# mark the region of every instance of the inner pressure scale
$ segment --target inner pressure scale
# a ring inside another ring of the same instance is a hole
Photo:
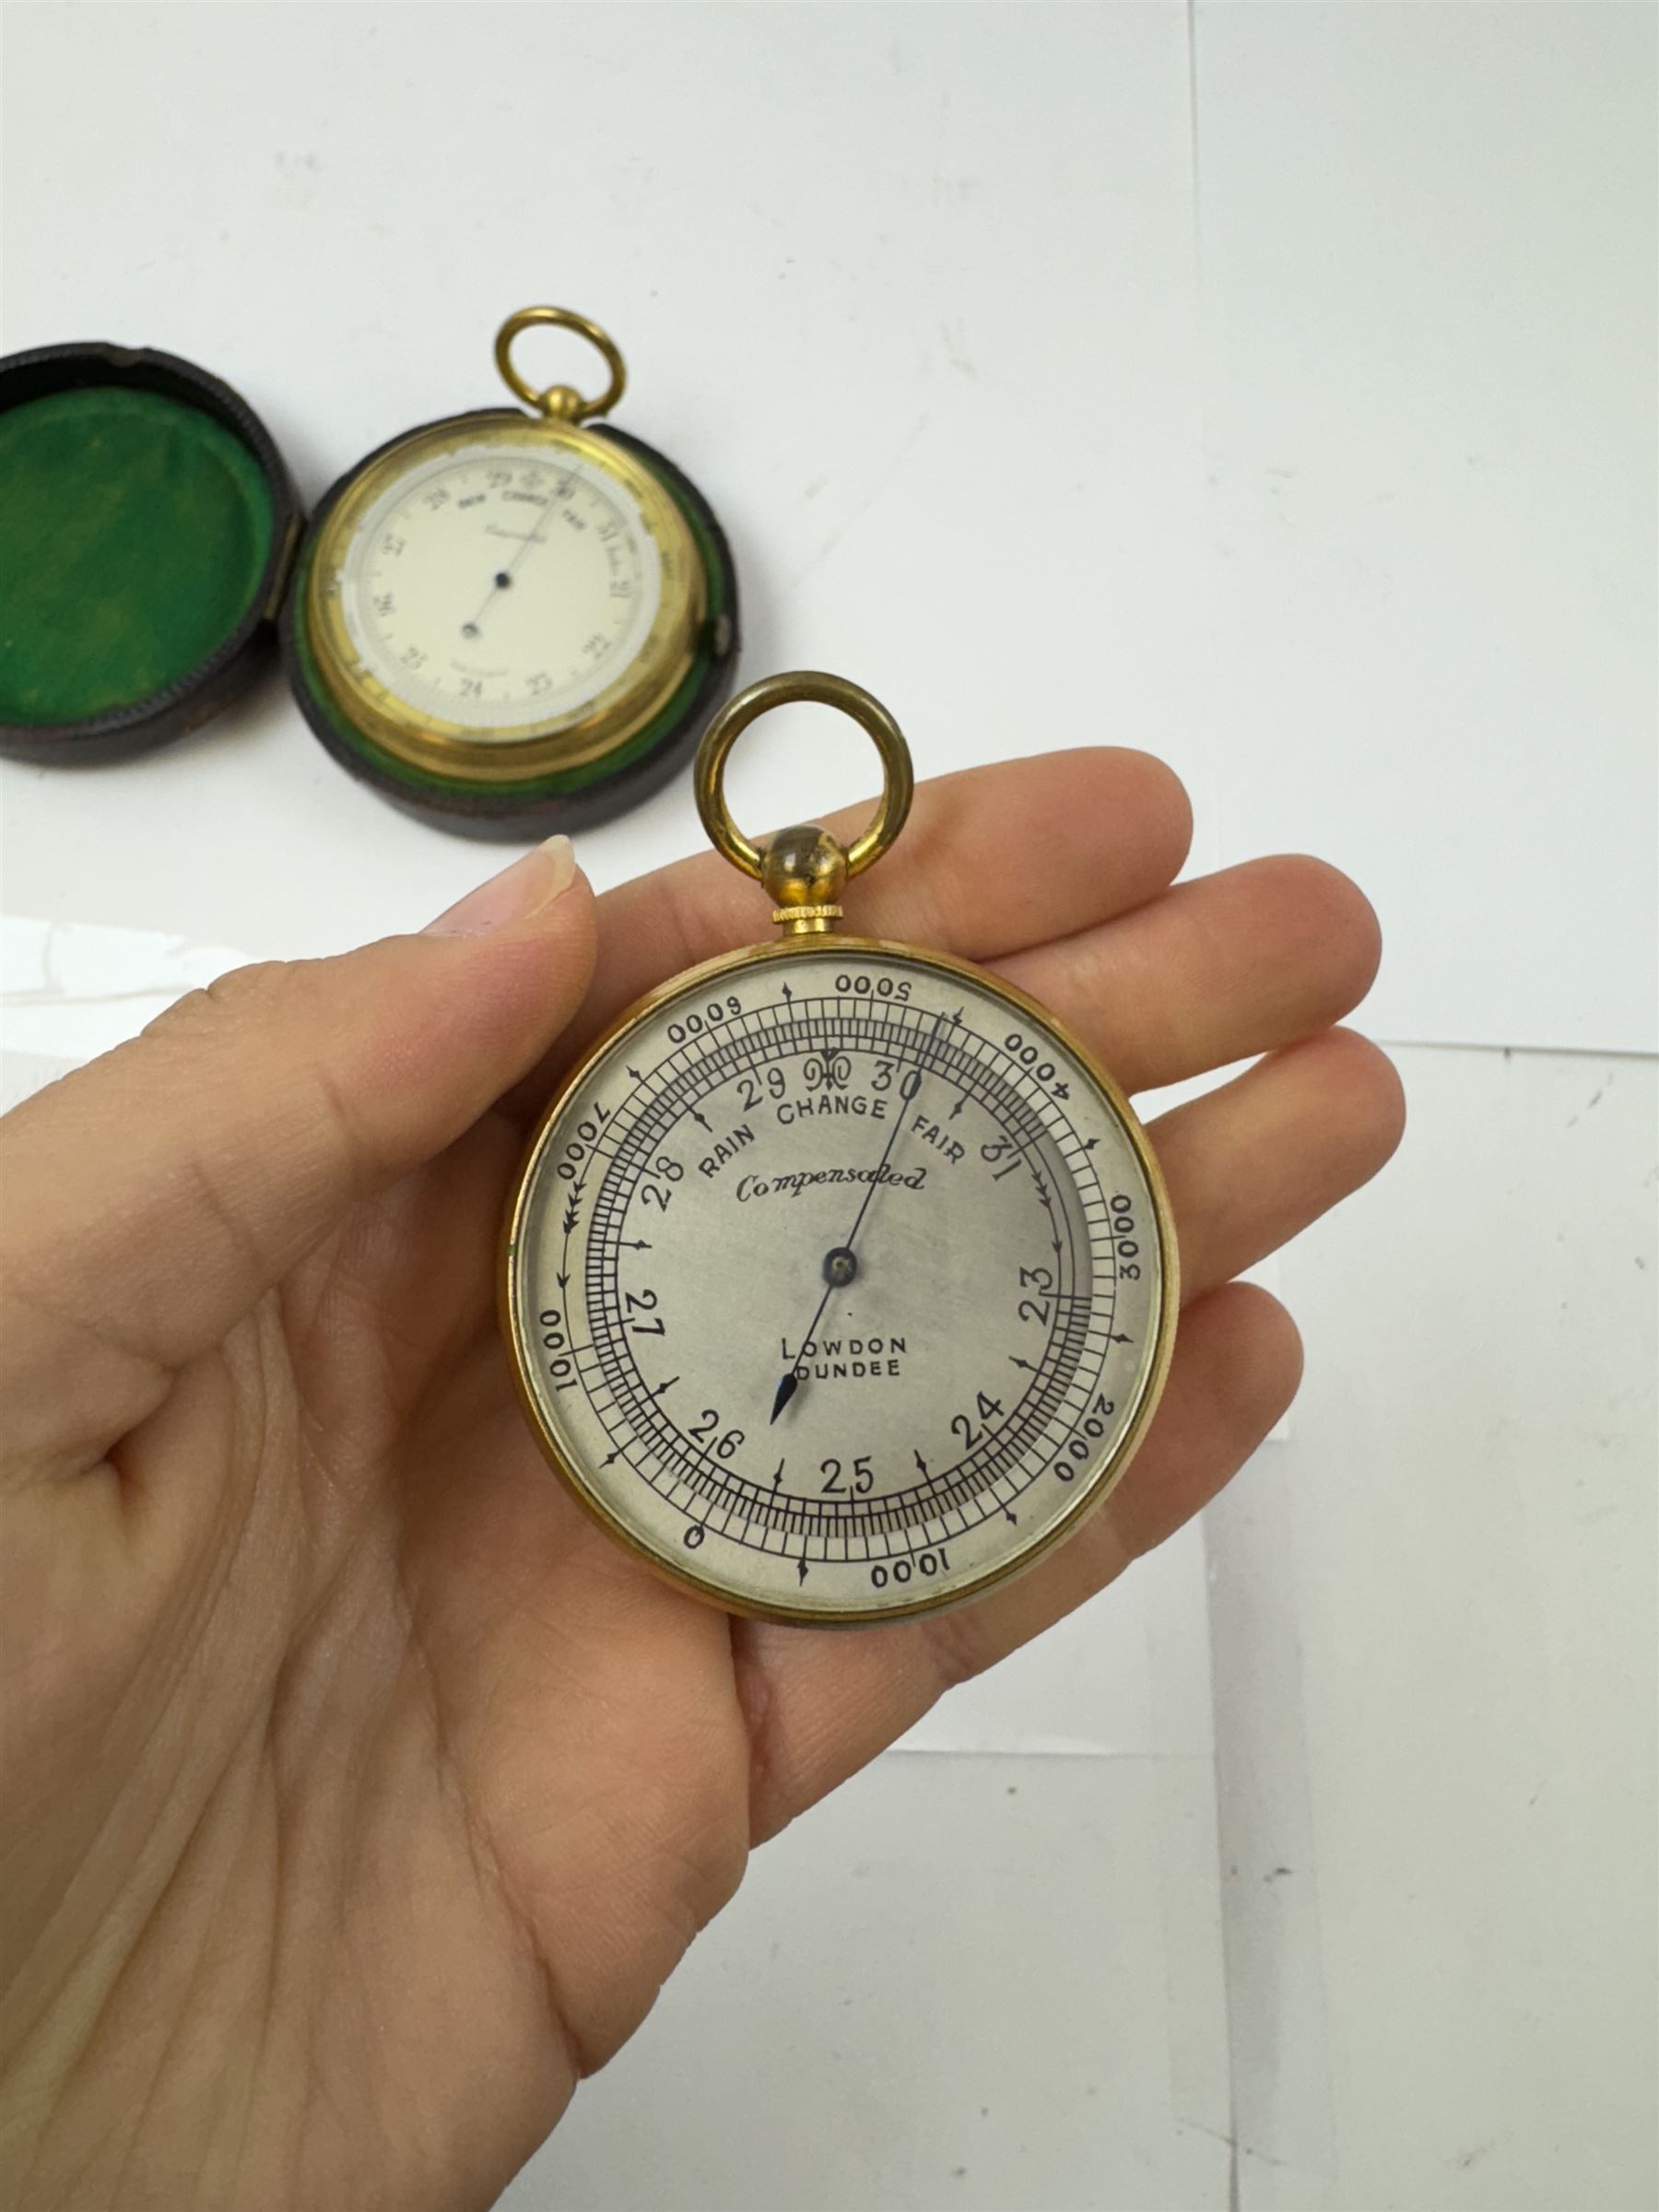
[[[782,938],[692,969],[629,1010],[570,1076],[540,1123],[511,1209],[504,1253],[503,1320],[523,1399],[544,1452],[585,1505],[650,1563],[727,1609],[799,1622],[857,1622],[920,1611],[967,1597],[1032,1563],[1108,1494],[1150,1419],[1172,1349],[1177,1298],[1174,1242],[1158,1168],[1129,1105],[1080,1044],[1027,996],[964,961],[909,946],[834,935],[842,884],[883,853],[903,826],[912,783],[906,742],[878,701],[838,677],[796,674],[753,685],[708,730],[697,760],[699,808],[714,846],[770,892]],[[735,738],[771,706],[803,698],[838,706],[862,724],[884,759],[886,790],[872,826],[846,851],[817,827],[784,830],[761,853],[735,828],[723,799],[723,769]]]

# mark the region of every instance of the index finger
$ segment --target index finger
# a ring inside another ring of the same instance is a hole
[[[908,824],[891,853],[846,888],[843,898],[848,933],[910,941],[971,959],[988,960],[1076,933],[1143,903],[1166,889],[1186,858],[1192,816],[1185,791],[1171,771],[1149,755],[1124,748],[1088,747],[965,770],[918,784]],[[539,1106],[560,1068],[631,1002],[679,971],[768,936],[770,904],[761,888],[711,851],[610,890],[598,900],[598,961],[579,1015],[550,1057],[513,1097]],[[824,826],[846,843],[868,822],[873,801],[829,815]]]

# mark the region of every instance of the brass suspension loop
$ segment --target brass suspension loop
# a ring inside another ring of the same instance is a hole
[[[608,334],[593,320],[569,309],[542,305],[517,311],[501,325],[495,341],[495,359],[500,372],[512,393],[527,406],[546,417],[573,423],[606,415],[618,405],[626,389],[627,374],[621,352]],[[568,384],[554,384],[538,390],[525,380],[511,360],[513,342],[526,329],[539,325],[571,329],[588,340],[602,355],[610,371],[610,382],[598,398],[587,399]]]
[[[840,893],[846,880],[871,865],[891,845],[905,823],[913,793],[913,771],[908,745],[891,713],[869,693],[849,680],[818,671],[796,671],[762,679],[737,695],[707,728],[699,747],[693,778],[700,817],[713,847],[735,867],[762,883],[774,900],[774,920],[790,935],[823,935],[841,918]],[[861,835],[847,848],[817,825],[801,825],[778,832],[762,850],[746,837],[734,822],[724,795],[724,769],[735,742],[759,716],[781,705],[799,702],[826,704],[852,717],[872,739],[883,765],[884,784],[875,815]]]

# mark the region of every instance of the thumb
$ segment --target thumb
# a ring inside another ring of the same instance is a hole
[[[535,1065],[572,1016],[587,987],[594,958],[594,900],[565,838],[555,838],[512,864],[418,935],[391,937],[334,959],[248,967],[182,1000],[137,1038],[47,1088],[0,1121],[0,1382],[6,1403],[7,1458],[35,1472],[89,1465],[162,1400],[174,1371],[217,1341],[358,1202],[438,1154]]]

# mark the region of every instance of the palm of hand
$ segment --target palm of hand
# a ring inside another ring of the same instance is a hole
[[[219,1918],[276,1934],[194,2023],[204,2040],[239,2032],[278,1990],[304,2025],[280,2072],[297,2095],[265,2111],[261,2169],[295,2162],[283,2203],[416,2204],[439,2177],[398,2170],[438,2099],[456,2114],[492,2112],[488,2159],[442,2175],[435,2202],[486,2196],[552,2126],[575,2083],[632,2031],[692,1936],[737,1885],[749,1842],[749,1753],[727,1619],[672,1591],[612,1546],[547,1475],[513,1398],[494,1325],[494,1235],[522,1139],[507,1120],[490,1115],[441,1159],[368,1207],[271,1296],[121,1449],[122,1474],[154,1493],[218,1455],[228,1511],[206,1545],[184,1524],[159,1606],[202,1623],[171,1698],[193,1746],[157,1814],[193,1837]]]
[[[1379,1165],[1397,1135],[1397,1100],[1379,1056],[1320,1029],[1363,990],[1374,953],[1362,903],[1329,872],[1275,863],[1163,896],[1182,834],[1167,779],[1133,755],[1075,756],[948,781],[917,806],[949,845],[1006,830],[1022,806],[1064,822],[1085,795],[1141,810],[1147,882],[1126,888],[1063,864],[1030,928],[975,944],[943,916],[923,857],[905,907],[873,924],[1001,962],[1099,1044],[1096,978],[1111,931],[1126,977],[1143,958],[1159,991],[1105,1053],[1132,1086],[1302,1039],[1235,1088],[1171,1118],[1162,1137],[1192,1299],[1165,1413],[1113,1501],[1038,1572],[962,1613],[851,1636],[739,1625],[661,1584],[591,1524],[543,1467],[514,1401],[493,1322],[494,1238],[524,1132],[511,1107],[487,1112],[453,1141],[366,1146],[410,1170],[350,1207],[322,1238],[246,1228],[215,1173],[208,1212],[260,1294],[145,1396],[143,1415],[100,1441],[103,1491],[65,1535],[64,1489],[27,1488],[20,1539],[32,1589],[6,1660],[34,1688],[9,1752],[21,1781],[24,1943],[8,1967],[16,2033],[7,2053],[25,2181],[76,2173],[76,2204],[483,2205],[556,2120],[576,2080],[629,2034],[696,1931],[736,1887],[748,1849],[896,1735],[945,1687],[1037,1631],[1175,1526],[1229,1476],[1295,1387],[1295,1342],[1277,1308],[1227,1278]],[[690,870],[691,890],[614,893],[584,1029],[665,970],[751,933],[724,883]],[[1193,935],[1231,942],[1239,898],[1253,907],[1260,982],[1190,976]],[[449,942],[430,959],[546,961],[546,917],[491,940]],[[1268,1136],[1288,1164],[1224,1203],[1231,1157]],[[499,1089],[547,1042],[521,1010],[504,1015]],[[326,1088],[344,1155],[361,1148],[356,1094],[334,1074]],[[61,1145],[43,1099],[29,1136]],[[1297,979],[1283,982],[1287,935],[1299,947]],[[189,1063],[189,1016],[171,1033]]]

